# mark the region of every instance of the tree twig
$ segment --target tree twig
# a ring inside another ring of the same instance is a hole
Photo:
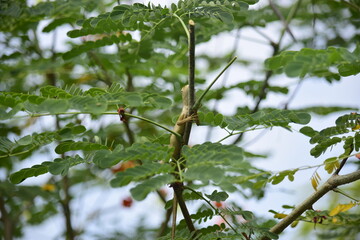
[[[284,26],[284,30],[287,31],[293,40],[294,41],[296,42],[296,39],[293,34],[289,27],[288,22],[287,22],[282,14],[277,7],[272,1],[273,0],[269,0],[269,4],[275,14],[276,15],[277,15],[279,19],[280,19]]]
[[[130,127],[130,120],[126,121],[124,121],[125,130],[128,137],[129,143],[131,146],[135,141],[135,140],[133,132]],[[126,88],[127,92],[131,92],[134,91],[133,80],[133,78],[128,68],[126,68],[125,73],[126,71],[127,80],[127,84]],[[129,111],[132,112],[132,110]]]
[[[303,213],[307,210],[312,208],[313,204],[317,202],[321,198],[330,191],[336,188],[341,185],[347,184],[359,180],[360,178],[360,169],[352,173],[344,175],[333,175],[320,187],[319,187],[317,191],[312,194],[300,204],[294,208],[292,212],[283,219],[273,227],[269,231],[279,235],[282,232]],[[266,237],[263,237],[262,240],[270,240]]]
[[[278,54],[280,45],[287,27],[293,17],[295,16],[298,9],[301,3],[301,0],[299,0],[296,5],[292,8],[287,18],[284,26],[284,30],[283,30],[277,43],[271,42],[273,41],[269,38],[268,38],[273,49],[272,57],[273,57]],[[251,113],[254,113],[258,111],[260,104],[265,98],[267,94],[267,90],[269,86],[269,81],[272,75],[273,75],[273,71],[267,70],[269,71],[266,71],[264,82],[262,87],[258,96],[258,99]],[[233,142],[232,144],[236,144],[242,140],[243,134],[240,134]],[[273,4],[271,0],[269,0],[269,5]]]
[[[236,34],[234,43],[233,48],[233,49],[230,54],[230,56],[232,56],[236,55],[237,50],[239,46],[239,44],[240,32],[241,28],[238,28]],[[210,141],[212,135],[213,129],[212,127],[208,127],[208,130],[205,139],[207,140],[205,141]],[[230,71],[226,71],[228,72],[225,72],[221,86],[225,86],[226,83],[229,77],[229,75]],[[218,100],[215,100],[215,103],[213,107],[213,111],[216,111],[218,106],[219,102]],[[230,58],[229,60],[231,60]]]
[[[234,227],[230,224],[222,213],[210,203],[210,201],[203,197],[203,196],[193,189],[189,187],[185,186],[185,188],[191,191],[201,198],[216,212],[228,225],[237,235],[238,233]]]
[[[95,64],[99,66],[103,73],[105,78],[104,81],[106,84],[111,85],[112,81],[113,82],[105,67],[102,63],[98,57],[93,51],[89,51],[88,53],[87,51],[88,56],[95,62]]]
[[[201,103],[202,100],[210,89],[221,76],[234,62],[237,58],[236,55],[224,68],[215,78],[204,91],[200,97],[196,101],[193,107],[194,110],[196,110],[200,107]]]
[[[338,175],[340,171],[341,171],[348,159],[348,157],[346,157],[341,161],[340,165],[333,174],[334,175]],[[353,150],[353,144],[352,146],[351,144],[350,149],[349,156]]]
[[[63,184],[62,188],[64,192],[64,198],[65,199],[61,200],[61,204],[65,218],[66,232],[66,240],[74,240],[76,235],[72,226],[71,213],[70,204],[71,198],[69,192],[70,185],[68,176],[64,176],[62,179],[62,184]]]

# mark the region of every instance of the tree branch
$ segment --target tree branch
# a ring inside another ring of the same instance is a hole
[[[3,224],[3,234],[4,240],[12,240],[13,238],[13,226],[12,221],[6,209],[5,202],[4,198],[1,195],[0,200],[0,206],[1,220]]]
[[[88,53],[87,51],[88,56],[93,60],[95,64],[99,66],[99,67],[103,73],[104,77],[105,77],[104,82],[110,86],[111,85],[113,81],[110,76],[106,69],[106,68],[98,57],[93,51],[89,51]]]
[[[191,233],[195,232],[196,230],[192,222],[191,217],[188,211],[187,207],[183,198],[183,191],[184,187],[182,182],[176,182],[172,184],[173,189],[176,196],[177,201],[179,205],[185,221],[188,228]],[[195,236],[194,234],[193,236]]]
[[[189,30],[187,31],[188,35],[188,47],[189,51],[188,70],[189,77],[188,78],[189,92],[187,101],[188,101],[189,110],[188,115],[192,115],[194,112],[193,107],[195,100],[195,89],[194,85],[195,79],[195,24],[191,19],[189,22]],[[174,192],[173,207],[173,223],[171,235],[173,240],[175,237],[176,224],[176,220],[177,202],[179,205],[185,221],[190,232],[194,232],[195,228],[192,221],[185,202],[182,195],[183,193],[183,182],[176,182],[172,184]],[[187,122],[185,126],[184,132],[182,138],[183,136],[182,142],[183,141],[182,145],[187,145],[190,137],[191,128],[192,126],[192,122]],[[179,174],[183,170],[179,166]],[[180,160],[180,155],[179,157],[177,160]]]
[[[189,50],[188,65],[188,71],[189,77],[188,75],[189,94],[188,98],[189,97],[188,101],[189,105],[189,109],[188,116],[191,116],[194,112],[193,105],[194,107],[195,101],[195,24],[191,19],[189,22],[189,33],[188,46]],[[183,137],[183,142],[186,146],[187,145],[190,137],[191,128],[192,126],[192,122],[187,122],[185,126],[185,129]]]
[[[333,175],[338,175],[340,171],[341,171],[348,159],[348,157],[344,158],[341,162],[340,165],[336,170]],[[351,145],[350,148],[349,154],[351,154],[353,150],[353,145]]]
[[[275,14],[276,15],[277,15],[279,19],[280,19],[284,26],[284,30],[287,31],[293,40],[294,41],[296,42],[296,39],[293,34],[289,27],[288,22],[287,22],[282,14],[277,7],[272,1],[273,0],[269,0],[269,4]]]
[[[66,240],[74,240],[75,238],[75,234],[74,230],[72,226],[71,215],[70,203],[71,197],[69,193],[70,183],[69,185],[69,180],[68,176],[64,176],[62,179],[63,186],[62,186],[64,193],[64,198],[65,199],[61,200],[61,204],[65,218],[66,228]]]
[[[279,234],[293,222],[303,213],[307,210],[312,208],[313,204],[317,202],[321,198],[330,191],[336,188],[341,185],[347,184],[359,180],[360,178],[360,169],[352,173],[344,175],[333,175],[315,192],[306,199],[300,204],[288,215],[282,220],[269,230],[274,233]],[[270,240],[267,237],[263,237],[262,240]]]
[[[133,132],[130,127],[130,120],[126,121],[124,121],[125,130],[128,137],[129,143],[131,146],[135,141],[135,140]],[[133,80],[133,78],[128,68],[126,68],[127,84],[126,88],[127,92],[131,92],[134,91]],[[132,112],[132,110],[129,111]]]

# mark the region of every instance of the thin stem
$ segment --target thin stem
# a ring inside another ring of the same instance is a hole
[[[242,131],[241,131],[234,133],[229,133],[228,135],[217,141],[217,143],[219,143],[223,141],[232,136],[242,134],[246,132],[257,130],[270,128],[268,127],[262,127],[258,128],[254,127],[254,128],[249,129]]]
[[[166,127],[149,119],[131,114],[129,113],[125,113],[126,116],[136,118],[154,125],[159,127],[173,134],[179,138],[181,138],[181,135]],[[52,116],[65,115],[69,115],[74,114],[72,115],[85,114],[92,114],[88,112],[60,112],[55,114],[49,113],[31,114],[30,113],[30,117],[35,117]],[[119,113],[113,112],[104,112],[100,114],[103,115],[116,115]],[[27,117],[29,116],[20,116],[16,118],[20,118]]]
[[[193,189],[187,186],[184,186],[184,188],[189,190],[196,194],[197,195],[201,198],[216,212],[228,225],[236,234],[238,234],[236,230],[227,220],[219,210],[212,205],[210,201],[203,197],[203,196]]]
[[[134,115],[129,113],[125,113],[126,116],[136,118],[149,123],[159,127],[173,134],[180,139],[183,137],[178,133],[177,133],[170,129],[164,126],[149,119],[142,117]]]
[[[287,22],[282,14],[277,7],[272,1],[273,0],[269,0],[269,4],[272,9],[274,12],[278,17],[281,21],[283,23],[284,27],[281,37],[282,38],[284,32],[287,31],[293,40],[293,41],[297,41],[296,40],[294,36],[289,27],[288,22]]]
[[[268,36],[264,33],[259,30],[255,27],[252,29],[257,33],[264,38],[268,40],[271,45],[272,45],[276,43]]]
[[[104,81],[106,84],[111,85],[111,84],[113,81],[110,76],[104,65],[99,58],[93,51],[90,51],[86,53],[88,54],[88,55],[101,70],[102,71],[105,78]]]
[[[279,38],[278,45],[280,46],[282,40],[284,35],[285,31],[289,31],[287,32],[292,36],[294,41],[296,42],[296,40],[292,34],[289,28],[289,24],[293,18],[296,14],[301,4],[302,0],[298,0],[296,4],[291,8],[286,20],[284,24],[284,27],[281,33],[280,40]]]
[[[165,215],[165,219],[162,223],[158,234],[158,237],[162,237],[165,233],[168,227],[168,223],[170,219],[172,212],[172,207],[168,209],[167,210]]]
[[[240,32],[241,28],[238,28],[236,34],[234,41],[233,49],[230,54],[230,56],[234,56],[236,53],[239,46],[239,44]],[[225,86],[228,79],[230,75],[230,71],[227,71],[224,75],[223,80],[221,83],[222,86]],[[208,127],[208,130],[206,136],[206,141],[210,141],[212,135],[213,129],[212,127]],[[215,100],[215,103],[213,107],[213,111],[216,111],[218,106],[219,102],[218,100]]]
[[[288,99],[284,105],[284,109],[288,109],[289,104],[291,103],[299,91],[302,83],[303,82],[303,78],[299,80],[293,92]]]
[[[360,7],[353,3],[343,0],[341,0],[341,2],[349,6],[355,10],[359,12],[360,12]]]
[[[201,103],[202,100],[207,93],[215,83],[220,77],[234,62],[237,58],[236,55],[224,68],[215,78],[210,84],[204,91],[197,101],[195,103],[193,107],[193,110],[197,110],[200,107]]]
[[[334,188],[333,191],[347,197],[356,202],[359,202],[359,200],[349,195],[337,188]]]
[[[190,33],[186,25],[182,19],[175,13],[172,15],[174,16],[178,19],[182,26],[187,36],[188,41],[190,38]]]
[[[269,81],[272,75],[273,75],[273,71],[267,71],[265,77],[263,85],[258,96],[258,99],[255,105],[255,106],[251,112],[252,113],[253,113],[257,112],[260,106],[260,104],[265,98],[267,94],[267,90],[269,85]],[[279,48],[280,47],[276,44],[272,44],[273,49],[273,53],[272,56],[273,56],[277,55]],[[236,144],[241,141],[242,137],[243,137],[243,133],[239,135],[232,144]]]

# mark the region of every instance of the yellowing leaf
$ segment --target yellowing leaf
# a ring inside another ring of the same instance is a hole
[[[352,128],[352,130],[356,130],[360,129],[360,124],[357,124],[356,126]]]
[[[45,191],[51,191],[51,192],[55,190],[55,185],[53,184],[43,184],[41,188]]]
[[[318,184],[315,178],[311,178],[311,182],[312,186],[314,189],[314,190],[318,190],[317,189]]]
[[[330,174],[338,168],[340,164],[339,165],[339,161],[337,157],[333,157],[333,158],[326,159],[324,162],[325,164],[324,169]]]
[[[340,212],[344,212],[347,211],[356,205],[356,203],[352,202],[348,204],[341,204],[337,205],[334,209],[333,208],[329,214],[329,216],[334,216],[340,213]]]
[[[286,217],[288,215],[286,214],[281,213],[277,213],[273,216],[278,219],[282,219]]]
[[[89,74],[84,74],[86,75],[83,75],[79,78],[78,78],[77,82],[80,83],[85,83],[95,79],[93,75]]]
[[[316,192],[320,179],[321,180],[320,176],[316,171],[311,178],[311,182],[312,186]]]
[[[299,221],[294,221],[291,225],[292,228],[294,228],[298,225]]]

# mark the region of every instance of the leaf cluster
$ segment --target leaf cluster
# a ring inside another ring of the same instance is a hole
[[[349,155],[354,148],[357,152],[360,148],[360,141],[359,143],[360,135],[358,130],[359,122],[359,113],[349,113],[351,114],[346,114],[338,118],[335,123],[337,125],[330,127],[326,128],[320,131],[317,131],[312,128],[308,126],[301,128],[300,132],[309,137],[310,137],[310,143],[315,145],[315,147],[311,149],[310,154],[315,157],[318,157],[322,154],[329,148],[338,143],[344,142],[344,147],[343,145],[345,151],[344,156]],[[353,133],[353,136],[347,136],[348,133]],[[344,135],[341,137],[337,135]]]

